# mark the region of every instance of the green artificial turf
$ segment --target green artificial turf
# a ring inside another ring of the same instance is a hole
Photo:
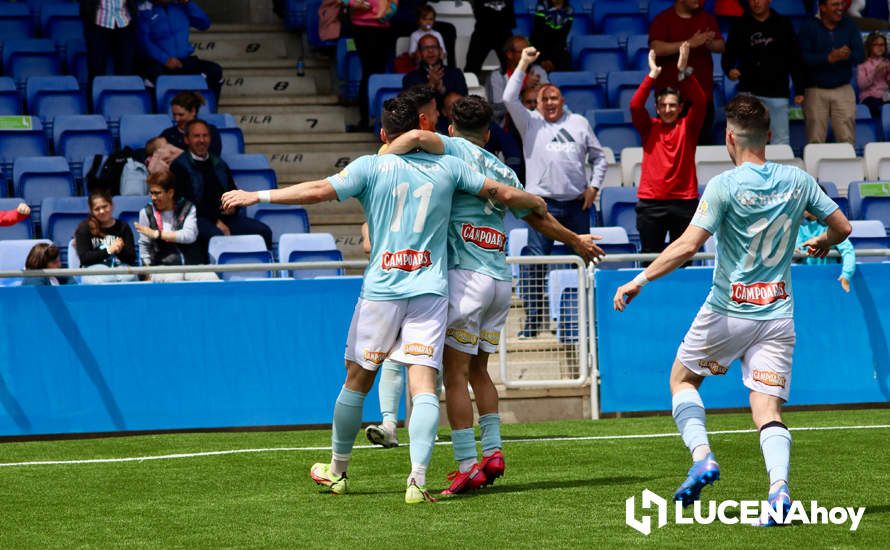
[[[741,525],[668,525],[646,537],[625,525],[625,501],[647,488],[668,499],[683,478],[691,460],[678,436],[588,440],[539,441],[544,438],[676,433],[671,417],[647,418],[504,425],[507,473],[491,487],[434,504],[407,506],[403,501],[405,478],[409,470],[407,445],[392,450],[357,448],[350,469],[350,495],[327,495],[307,477],[310,464],[330,460],[327,450],[279,450],[287,448],[328,447],[329,431],[173,434],[78,440],[0,443],[0,463],[154,456],[245,449],[280,449],[255,452],[137,461],[0,467],[0,546],[7,548],[52,547],[368,547],[495,548],[594,547],[752,547],[799,548],[805,545],[824,547],[886,548],[890,537],[890,428],[793,431],[791,497],[825,506],[866,506],[865,515],[856,533],[847,526],[799,524],[770,530]],[[703,500],[765,499],[768,484],[756,433],[711,434],[711,443],[721,467],[722,480],[703,492]],[[790,427],[890,425],[890,410],[789,412],[784,419]],[[449,444],[437,445],[427,484],[436,493],[446,487],[445,475],[454,468]],[[740,414],[709,415],[709,431],[751,429],[750,417]],[[448,430],[441,430],[441,443],[447,443]],[[407,433],[400,429],[400,440],[407,442]]]

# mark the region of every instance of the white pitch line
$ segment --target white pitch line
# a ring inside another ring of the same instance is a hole
[[[16,462],[12,463],[0,463],[0,467],[8,467],[95,464],[151,461],[237,454],[283,452],[329,451],[329,446],[322,447],[290,447],[247,449],[237,449],[136,457],[70,460]],[[679,437],[679,433],[640,434],[604,436],[585,436],[549,437],[518,439],[504,439],[503,443],[531,443],[577,441],[621,440],[636,439],[650,439],[674,437]],[[890,425],[863,425],[859,426],[791,427],[790,431],[810,431],[888,429]],[[740,429],[734,430],[709,431],[708,435],[726,435],[756,433],[757,429]],[[373,449],[379,447],[374,445],[356,445],[353,449]],[[450,445],[451,441],[438,441],[434,445]]]

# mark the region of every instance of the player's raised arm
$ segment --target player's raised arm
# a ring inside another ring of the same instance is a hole
[[[588,234],[584,235],[579,235],[569,230],[548,212],[543,215],[532,213],[523,218],[532,228],[549,238],[560,241],[568,245],[573,249],[587,262],[605,255],[604,251],[596,245],[595,241],[601,239],[601,236]]]
[[[508,207],[515,209],[528,209],[542,216],[547,215],[547,207],[544,199],[512,186],[498,182],[486,177],[482,189],[476,194],[482,198],[498,201]]]
[[[420,130],[413,130],[404,133],[388,144],[386,153],[397,154],[405,154],[414,151],[419,148],[429,153],[441,155],[445,150],[445,145],[439,134],[430,131]]]
[[[667,247],[652,263],[632,280],[618,288],[613,299],[614,310],[621,311],[638,295],[643,286],[649,282],[668,274],[684,264],[699,250],[711,235],[709,231],[692,224],[690,224],[681,236]]]
[[[852,226],[842,211],[838,208],[833,213],[826,217],[824,221],[828,227],[826,231],[819,235],[802,243],[801,247],[806,249],[808,255],[813,257],[822,258],[826,256],[834,246],[842,242],[848,237],[852,230]]]
[[[240,190],[235,190],[224,193],[221,200],[223,209],[227,209],[244,206],[249,206],[261,202],[283,204],[312,204],[338,199],[337,192],[327,179],[321,179],[302,183],[279,189],[255,192]]]

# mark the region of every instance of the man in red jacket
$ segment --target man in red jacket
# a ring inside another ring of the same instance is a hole
[[[649,60],[650,71],[631,99],[631,112],[633,124],[642,137],[643,147],[642,172],[638,183],[637,224],[643,252],[660,253],[665,247],[665,237],[669,232],[671,242],[681,235],[694,215],[698,202],[698,195],[695,159],[697,139],[705,117],[707,99],[691,69],[687,65],[690,48],[688,41],[681,45],[677,66],[679,74],[679,90],[667,87],[656,94],[657,118],[652,118],[644,105],[661,71],[661,67],[656,65],[656,52],[650,49]],[[686,115],[682,116],[684,100],[690,104]]]

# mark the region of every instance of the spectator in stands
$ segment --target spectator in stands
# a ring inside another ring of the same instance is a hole
[[[887,58],[887,39],[880,31],[874,31],[868,35],[865,41],[865,51],[868,56],[864,62],[858,65],[857,72],[857,83],[859,87],[859,101],[868,107],[872,117],[880,124],[882,105],[890,99],[890,91],[888,91],[888,83],[890,83],[890,62]]]
[[[88,200],[90,216],[78,225],[74,233],[75,247],[82,267],[93,269],[99,271],[111,268],[132,266],[136,264],[136,255],[133,234],[128,225],[113,217],[113,205],[111,196],[104,190],[97,190],[90,193]],[[138,281],[137,275],[119,274],[117,275],[98,275],[81,277],[84,284],[94,284]]]
[[[166,139],[167,143],[182,150],[186,149],[184,137],[186,124],[197,117],[199,110],[206,102],[202,94],[195,91],[181,91],[175,95],[171,101],[171,110],[174,124],[162,132],[160,136]],[[219,131],[215,125],[207,123],[210,129],[211,139],[210,151],[217,156],[221,156],[222,143]]]
[[[150,140],[146,144],[146,157],[144,163],[148,170],[149,174],[169,170],[171,163],[183,153],[183,149],[174,146],[168,143],[165,138],[159,136]]]
[[[426,0],[399,0],[396,12],[390,21],[392,31],[395,37],[411,36],[418,28],[417,12],[422,6],[427,5]],[[456,67],[455,59],[456,27],[451,23],[435,19],[431,28],[442,37],[443,48],[446,53],[448,65]]]
[[[655,50],[649,52],[649,72],[631,99],[631,120],[643,139],[642,171],[637,189],[636,223],[643,253],[660,253],[665,247],[665,238],[669,233],[671,243],[685,231],[698,206],[698,186],[695,163],[696,139],[705,116],[706,98],[696,76],[686,72],[690,48],[685,42],[680,46],[678,59],[679,89],[665,88],[656,93],[656,106],[657,118],[651,118],[645,104],[662,70],[658,65]],[[684,99],[690,104],[687,114],[682,115]]]
[[[494,120],[499,124],[503,124],[506,113],[506,108],[503,102],[503,93],[508,79],[515,69],[521,57],[522,51],[530,45],[527,38],[518,35],[509,37],[504,43],[502,49],[504,61],[502,65],[502,70],[491,73],[486,84],[486,93],[494,113]],[[523,89],[534,89],[540,84],[545,84],[549,82],[547,73],[540,65],[535,64],[530,69],[523,84]]]
[[[46,243],[38,243],[32,247],[28,255],[24,266],[25,270],[62,269],[59,249],[55,245]],[[71,283],[72,279],[65,277],[54,277],[27,277],[22,280],[21,286],[57,286]]]
[[[447,59],[447,49],[444,39],[440,33],[433,29],[436,19],[436,12],[434,8],[428,4],[424,4],[417,8],[417,24],[418,28],[410,35],[409,49],[409,53],[416,62],[420,63],[419,46],[420,39],[424,36],[431,35],[436,37],[439,42],[441,59],[444,63]]]
[[[608,167],[604,153],[585,116],[565,112],[563,98],[558,87],[548,84],[541,87],[538,99],[538,110],[534,112],[528,110],[520,101],[520,92],[528,67],[537,60],[539,54],[535,48],[529,47],[523,51],[522,56],[505,89],[503,100],[512,119],[522,136],[526,170],[526,190],[546,199],[549,212],[568,229],[579,234],[589,233],[590,219],[588,210],[594,205]],[[519,335],[522,339],[534,337],[544,326],[544,265],[536,265],[523,270],[523,297],[525,301],[526,323]],[[552,249],[554,241],[529,228],[527,249],[531,255],[548,255]],[[592,177],[587,176],[588,161],[592,164]]]
[[[30,208],[26,203],[22,202],[14,210],[0,211],[0,226],[11,226],[28,219],[32,210]]]
[[[571,70],[571,59],[568,49],[568,37],[572,26],[574,15],[573,9],[567,0],[543,0],[538,2],[535,9],[531,41],[541,53],[539,63],[547,72]]]
[[[176,196],[184,198],[196,206],[198,236],[202,253],[206,259],[207,244],[211,237],[221,235],[237,235],[258,234],[263,237],[268,248],[272,248],[272,233],[270,228],[262,222],[247,217],[237,210],[225,210],[221,208],[221,197],[224,192],[237,189],[229,167],[221,158],[211,153],[209,149],[210,135],[208,124],[199,118],[187,123],[185,140],[187,152],[179,156],[170,166],[175,178]]]
[[[738,90],[755,96],[766,106],[770,113],[772,144],[789,144],[788,99],[790,92],[788,81],[789,74],[794,84],[795,95],[794,100],[797,105],[803,103],[804,77],[800,49],[790,19],[770,9],[771,0],[748,0],[749,10],[735,21],[729,33],[726,47],[721,59],[722,69],[727,79],[739,81]]]
[[[137,46],[136,22],[137,12],[137,0],[80,0],[80,16],[83,23],[85,44],[87,51],[87,60],[88,74],[90,83],[95,76],[110,74],[127,75],[134,74],[134,57]],[[108,72],[109,60],[114,68]]]
[[[533,111],[537,111],[537,100],[540,89],[541,86],[525,87],[521,94],[521,99],[522,103],[528,110]]]
[[[691,49],[687,66],[698,76],[698,81],[707,99],[707,111],[698,136],[698,144],[709,144],[713,141],[711,135],[715,114],[714,105],[712,52],[719,53],[724,52],[725,44],[714,16],[701,9],[701,0],[676,0],[674,5],[658,14],[649,25],[649,44],[658,56],[657,65],[663,68],[655,84],[656,91],[666,87],[677,87],[679,81],[676,67],[680,45],[684,42],[689,42]]]
[[[139,241],[140,257],[144,266],[197,265],[202,264],[204,255],[197,243],[198,234],[196,208],[191,202],[183,198],[175,196],[175,183],[173,174],[167,170],[151,174],[148,181],[151,203],[139,212],[139,222],[134,226],[140,234]],[[167,273],[149,275],[149,281],[158,282],[208,280],[218,280],[217,274],[212,273]]]
[[[514,9],[514,4],[512,0],[472,0],[472,4],[475,24],[468,47],[465,71],[475,73],[481,77],[482,66],[489,52],[493,50],[497,54],[501,67],[505,66],[506,62],[502,50],[502,45],[513,34],[512,30],[516,25]]]
[[[394,39],[389,22],[396,10],[398,2],[389,0],[343,0],[348,5],[353,38],[362,69],[362,76],[359,91],[359,102],[360,120],[354,130],[363,131],[370,130],[368,107],[368,81],[371,74],[386,73],[388,59],[394,50]]]
[[[210,28],[210,19],[195,1],[183,0],[154,0],[140,5],[138,25],[140,46],[144,59],[146,77],[153,82],[162,74],[200,74],[204,76],[210,89],[218,100],[223,82],[222,69],[218,63],[201,59],[194,55],[194,48],[189,40],[190,27],[202,31]]]
[[[856,256],[854,247],[849,239],[845,239],[840,243],[832,247],[841,254],[842,270],[838,280],[843,290],[848,293],[850,292],[850,282],[856,270]],[[804,210],[804,220],[799,228],[795,247],[805,251],[806,247],[802,247],[803,243],[816,236],[826,231],[826,225],[819,221],[817,217]],[[838,263],[839,259],[831,257],[817,258],[808,255],[803,262],[810,265]]]
[[[835,139],[839,142],[855,143],[855,114],[856,96],[850,83],[853,66],[864,61],[864,48],[860,33],[853,22],[844,13],[843,0],[819,0],[820,19],[809,19],[802,24],[799,36],[807,77],[804,106],[807,143],[822,143],[826,141],[829,118]]]
[[[468,89],[464,75],[460,70],[454,67],[443,65],[441,58],[439,40],[430,33],[420,38],[419,45],[420,56],[421,60],[417,69],[406,74],[403,78],[403,89],[408,89],[419,84],[426,84],[436,92],[437,105],[441,108],[446,94],[452,92],[456,92],[463,95],[467,95]]]

